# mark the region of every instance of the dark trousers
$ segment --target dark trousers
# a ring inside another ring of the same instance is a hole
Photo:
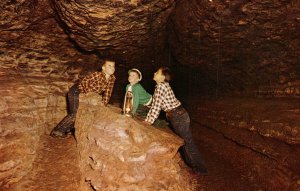
[[[190,119],[189,115],[185,109],[181,106],[178,107],[170,112],[167,112],[167,117],[171,124],[176,134],[180,136],[183,140],[184,138],[184,143],[185,143],[182,148],[182,154],[186,162],[189,166],[193,168],[206,169],[204,162],[200,153],[197,147],[193,141],[193,140],[190,128]]]
[[[60,132],[65,134],[71,131],[72,128],[74,128],[75,119],[79,103],[79,96],[80,90],[79,92],[78,84],[74,84],[70,89],[67,95],[68,103],[68,115],[52,130],[51,134],[56,131]]]

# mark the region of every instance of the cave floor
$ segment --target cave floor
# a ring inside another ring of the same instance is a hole
[[[40,147],[37,152],[37,157],[33,164],[33,170],[24,178],[18,183],[7,191],[74,191],[79,190],[80,176],[78,164],[79,158],[78,151],[76,147],[76,142],[74,138],[70,137],[63,139],[58,139],[45,135],[41,137]],[[251,187],[245,177],[234,170],[231,165],[226,163],[200,140],[195,140],[205,158],[207,166],[209,170],[209,174],[205,176],[198,176],[192,175],[198,181],[198,186],[197,191],[224,191],[228,190],[233,191],[237,191],[241,190],[245,191],[256,190]],[[192,123],[192,125],[197,125],[196,123]]]
[[[205,141],[195,137],[204,132],[210,131],[204,127],[199,128],[198,124],[192,122],[193,133],[194,139],[205,161],[208,171],[208,176],[197,176],[198,186],[199,184],[197,191],[246,191],[261,190],[259,185],[255,185],[255,180],[253,184],[253,177],[251,177],[244,172],[240,172],[235,169],[232,165],[224,160],[221,155],[219,155],[217,150],[215,150],[205,143]],[[215,135],[215,132],[208,132],[211,133]],[[223,146],[220,142],[220,148]]]
[[[37,157],[33,164],[33,170],[24,178],[18,183],[9,189],[9,191],[74,191],[79,190],[80,177],[79,164],[79,154],[76,145],[75,139],[71,137],[63,139],[58,139],[45,135],[41,137],[38,151],[37,152]]]

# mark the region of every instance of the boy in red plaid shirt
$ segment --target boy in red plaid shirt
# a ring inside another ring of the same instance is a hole
[[[86,93],[93,92],[102,95],[102,100],[105,106],[107,105],[110,99],[114,85],[116,79],[114,75],[115,69],[115,61],[105,60],[104,64],[103,64],[101,72],[97,71],[90,74],[83,78],[83,80],[78,84],[73,85],[70,89],[68,93],[68,101],[69,107],[68,114],[52,131],[50,135],[54,137],[65,137],[74,127],[75,118],[77,111],[79,103],[79,93]]]

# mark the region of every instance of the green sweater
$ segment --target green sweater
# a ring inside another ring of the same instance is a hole
[[[148,103],[152,96],[144,89],[140,83],[139,83],[132,85],[133,101],[133,109],[132,113],[135,114],[138,107],[138,105],[142,104],[143,105]],[[126,93],[130,85],[129,83],[126,87]]]

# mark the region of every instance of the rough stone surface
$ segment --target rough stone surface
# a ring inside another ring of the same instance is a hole
[[[5,106],[1,108],[0,117],[0,166],[1,171],[0,178],[0,186],[8,185],[17,181],[28,173],[32,167],[32,163],[36,155],[36,149],[39,142],[39,138],[41,134],[47,132],[47,125],[51,126],[60,119],[60,117],[66,113],[65,108],[65,101],[64,97],[58,95],[54,97],[48,95],[56,88],[54,84],[50,84],[46,82],[42,83],[38,80],[28,79],[24,78],[20,80],[9,81],[5,80],[0,80],[2,85],[1,90],[1,98],[0,105]]]
[[[56,1],[40,0],[4,0],[0,6],[0,185],[0,189],[6,190],[12,184],[17,182],[29,173],[34,174],[31,170],[40,159],[36,157],[38,147],[45,142],[39,137],[48,132],[66,115],[66,103],[65,94],[72,83],[88,70],[98,68],[99,59],[94,53],[100,56],[114,56],[120,60],[117,67],[122,67],[124,77],[117,79],[116,89],[122,90],[127,82],[127,67],[138,66],[143,72],[143,81],[152,79],[152,73],[157,65],[176,65],[178,76],[173,83],[176,94],[193,101],[187,105],[195,107],[200,95],[210,95],[249,96],[257,98],[272,98],[272,100],[259,99],[251,100],[231,99],[217,102],[213,100],[200,103],[199,109],[191,110],[192,120],[209,128],[198,129],[195,138],[205,142],[205,146],[212,149],[219,158],[214,158],[215,163],[210,163],[212,169],[223,165],[226,173],[221,172],[214,178],[200,179],[207,182],[203,189],[215,190],[236,188],[243,191],[243,185],[229,186],[240,174],[243,181],[239,184],[253,183],[254,187],[263,190],[299,190],[299,100],[290,98],[300,98],[299,78],[300,74],[299,55],[300,5],[299,0],[212,1],[192,0],[187,1],[163,0],[109,0],[105,1],[87,0]],[[232,175],[226,164],[230,163],[236,174],[225,183],[221,181],[224,176]],[[113,98],[123,98],[123,92],[114,90]],[[277,97],[287,97],[291,100],[277,102]],[[220,165],[217,161],[226,161]]]
[[[78,163],[79,163],[79,156],[77,147],[75,139],[71,136],[65,139],[59,139],[51,137],[47,135],[42,135],[36,152],[37,155],[33,163],[32,168],[28,174],[16,184],[13,184],[11,187],[3,189],[6,191],[69,191],[79,191],[80,178],[81,176]]]
[[[5,188],[21,179],[31,170],[33,161],[34,161],[40,138],[43,133],[48,133],[61,119],[66,113],[66,105],[65,94],[73,80],[78,79],[82,66],[88,61],[92,63],[97,61],[96,56],[84,55],[76,50],[74,45],[68,41],[68,37],[59,26],[54,18],[53,12],[47,1],[27,1],[19,0],[17,1],[7,1],[1,2],[0,27],[0,139],[0,188]]]
[[[185,170],[181,168],[179,164],[180,160],[178,153],[178,148],[184,143],[181,139],[173,134],[148,126],[144,126],[136,121],[121,114],[119,109],[109,107],[105,107],[93,100],[99,98],[92,95],[80,95],[80,104],[75,124],[76,130],[76,137],[81,158],[80,165],[81,171],[83,175],[82,180],[82,190],[105,190],[109,191],[116,190],[161,190],[184,191],[193,190],[195,186]],[[91,187],[88,187],[88,182]]]
[[[300,67],[299,69],[300,41],[299,33],[300,27],[300,4],[299,0],[282,1],[283,0],[226,1],[214,0],[210,1],[196,0],[191,0],[187,1],[178,1],[175,10],[172,14],[169,25],[169,41],[174,61],[186,66],[193,66],[194,68],[189,75],[195,75],[200,77],[201,81],[195,82],[199,87],[206,87],[209,92],[216,92],[213,90],[218,89],[220,95],[228,92],[237,94],[240,93],[252,96],[257,93],[264,97],[291,97],[300,96]]]
[[[175,0],[120,0],[110,0],[106,1],[90,0],[84,0],[78,1],[74,0],[68,1],[53,1],[52,2],[60,21],[72,40],[74,40],[78,46],[88,51],[95,51],[102,55],[111,56],[125,63],[135,66],[139,65],[142,66],[146,63],[151,64],[151,60],[153,60],[159,56],[166,46],[166,24],[169,16],[175,5]],[[160,61],[156,59],[155,62]]]
[[[291,100],[269,100],[241,99],[221,99],[214,102],[214,101],[205,100],[205,106],[197,108],[202,115],[198,119],[203,123],[213,127],[218,128],[217,123],[222,125],[220,129],[229,130],[225,127],[231,127],[237,129],[241,129],[258,134],[264,137],[275,139],[290,145],[300,145],[300,106],[299,99]],[[207,107],[206,105],[210,105],[211,102],[211,106]],[[279,111],[281,115],[277,115]],[[244,100],[244,103],[240,102]],[[276,103],[276,105],[272,104]]]

